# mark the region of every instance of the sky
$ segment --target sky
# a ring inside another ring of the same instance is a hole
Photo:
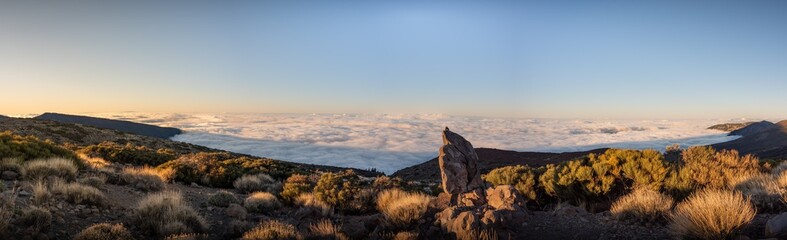
[[[787,102],[784,92],[787,87],[787,2],[781,1],[298,1],[3,1],[0,5],[0,114],[115,112],[124,111],[163,112],[339,113],[436,113],[469,116],[562,118],[778,118]]]

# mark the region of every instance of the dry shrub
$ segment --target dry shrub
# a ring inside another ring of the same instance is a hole
[[[294,202],[296,206],[303,208],[311,209],[317,211],[322,216],[327,217],[333,215],[333,207],[328,204],[317,199],[315,195],[311,193],[305,193],[300,195],[296,198]]]
[[[69,180],[73,180],[77,175],[78,167],[72,160],[63,158],[50,158],[48,159],[41,159],[29,161],[25,165],[25,174],[28,179],[37,180],[41,180],[51,176]]]
[[[774,168],[772,170],[772,174],[775,176],[779,176],[783,174],[781,173],[787,172],[787,161],[782,161],[781,163]]]
[[[83,153],[77,153],[77,157],[89,167],[93,168],[94,169],[99,169],[103,168],[108,167],[111,163],[102,158],[98,157],[91,157]]]
[[[59,179],[57,179],[51,183],[50,188],[53,193],[58,195],[62,195],[65,199],[71,203],[76,204],[85,204],[97,206],[103,206],[106,202],[106,198],[104,194],[97,188],[77,183],[67,183]]]
[[[159,191],[164,189],[166,180],[166,177],[161,175],[160,171],[154,168],[146,167],[139,168],[135,167],[130,168],[125,168],[120,175],[121,179],[126,183],[140,190],[147,191]]]
[[[400,232],[395,235],[394,235],[392,239],[397,240],[417,240],[419,235],[417,232]]]
[[[782,197],[787,191],[779,185],[777,178],[769,174],[761,174],[748,175],[739,177],[731,181],[731,188],[742,193],[742,194],[750,199],[759,210],[777,210],[783,206],[782,201]]]
[[[15,211],[16,197],[16,192],[14,191],[10,198],[0,197],[0,234],[4,233],[10,224]]]
[[[48,188],[46,183],[43,181],[37,181],[33,186],[32,196],[31,200],[33,204],[38,205],[40,205],[50,200],[52,194],[51,193]]]
[[[165,240],[206,240],[210,239],[208,235],[206,234],[198,234],[191,233],[187,234],[179,234],[171,235],[165,238]]]
[[[51,226],[52,216],[50,212],[46,209],[39,207],[34,206],[30,206],[29,208],[23,210],[21,215],[19,218],[19,222],[23,225],[30,228],[35,232],[39,232],[47,229]]]
[[[133,240],[135,239],[129,231],[121,224],[99,223],[101,224],[95,224],[83,230],[74,237],[74,240]]]
[[[688,148],[683,152],[682,157],[684,163],[683,169],[688,172],[684,175],[689,177],[694,186],[698,188],[707,187],[719,189],[728,187],[732,181],[740,176],[744,176],[756,174],[760,172],[759,160],[755,157],[751,155],[740,156],[738,152],[734,150],[725,150],[717,151],[708,146],[697,146]]]
[[[665,219],[668,215],[674,203],[673,199],[668,196],[647,188],[640,189],[637,189],[629,194],[619,198],[616,202],[614,202],[610,210],[611,214],[617,219],[621,220],[630,219],[636,219],[640,221],[656,221]]]
[[[248,193],[260,191],[275,193],[279,187],[280,188],[281,184],[276,182],[273,178],[266,174],[261,173],[254,175],[245,175],[237,179],[233,182],[233,186],[240,191],[244,193]]]
[[[183,233],[205,233],[208,229],[208,225],[204,219],[190,206],[183,199],[180,193],[168,191],[150,194],[138,203],[137,207],[131,215],[131,221],[142,230],[151,232],[159,236],[166,236]]]
[[[377,201],[378,210],[385,215],[388,223],[394,226],[405,227],[415,222],[423,217],[428,207],[431,197],[424,194],[416,193],[409,193],[396,189],[392,189],[381,192],[378,196],[378,203]]]
[[[233,194],[227,191],[224,190],[220,190],[216,192],[212,194],[211,194],[208,200],[209,203],[215,206],[222,207],[227,207],[231,204],[235,203],[239,203],[239,199]]]
[[[24,168],[21,164],[22,160],[18,158],[5,158],[1,160],[0,161],[0,172],[8,171],[12,171],[15,172],[21,176],[25,174]]]
[[[106,181],[106,177],[100,176],[87,176],[89,177],[85,177],[77,179],[77,182],[81,184],[91,186],[99,189],[103,188]]]
[[[250,195],[244,200],[244,207],[251,212],[263,212],[273,210],[281,206],[281,205],[277,198],[272,194],[265,192],[255,192]]]
[[[341,232],[341,226],[336,225],[328,219],[323,219],[317,223],[309,226],[309,239],[337,240],[349,240],[348,236]]]
[[[243,234],[242,240],[289,240],[300,239],[300,235],[294,226],[290,224],[285,223],[275,220],[263,221],[259,226],[258,226],[247,232]]]
[[[696,192],[678,205],[670,217],[671,221],[669,228],[672,233],[677,236],[683,238],[708,239],[726,239],[732,237],[739,230],[751,222],[756,213],[754,207],[749,200],[739,193],[726,190],[710,189],[707,189]]]

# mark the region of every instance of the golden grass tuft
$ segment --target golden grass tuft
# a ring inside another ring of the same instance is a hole
[[[404,227],[410,225],[423,217],[426,212],[429,203],[432,199],[428,195],[417,193],[409,193],[396,189],[392,189],[381,192],[378,196],[377,205],[379,211],[385,215],[387,222],[393,226]]]
[[[148,167],[132,167],[128,168],[124,168],[119,177],[126,183],[140,190],[149,191],[159,191],[165,189],[165,183],[167,180],[166,174],[157,169]]]
[[[177,192],[166,191],[164,192],[154,193],[147,196],[138,203],[136,208],[131,215],[131,222],[144,231],[148,231],[160,236],[167,236],[175,234],[188,233],[205,233],[208,229],[208,225],[204,219],[190,206],[183,199],[181,194]]]
[[[206,234],[197,234],[192,233],[188,234],[179,234],[171,235],[165,238],[165,240],[206,240],[210,239],[208,235]]]
[[[106,202],[106,198],[103,192],[102,192],[97,188],[77,183],[67,183],[61,179],[57,179],[50,184],[51,192],[57,195],[62,195],[68,202],[75,204],[85,204],[97,206],[103,206]]]
[[[33,204],[37,205],[41,205],[46,202],[50,199],[52,195],[47,185],[44,181],[37,181],[33,186],[32,195],[31,200]]]
[[[133,240],[135,239],[131,233],[121,224],[99,223],[100,224],[95,224],[83,230],[74,237],[74,240]]]
[[[8,227],[11,223],[15,211],[16,203],[16,189],[14,189],[10,198],[0,198],[0,234],[2,234]]]
[[[247,232],[243,234],[242,240],[289,240],[300,239],[301,237],[294,226],[290,224],[285,223],[275,220],[263,221],[259,226],[258,226]]]
[[[755,210],[749,199],[745,198],[741,193],[726,190],[706,189],[694,193],[684,201],[677,205],[670,217],[671,222],[669,226],[670,231],[675,235],[682,238],[709,239],[726,239],[731,237],[742,228],[750,223],[756,214]]]
[[[52,216],[48,210],[44,208],[34,206],[30,206],[29,208],[22,210],[21,216],[19,218],[19,222],[33,230],[33,232],[40,232],[47,229],[51,226]]]
[[[294,204],[299,207],[304,208],[312,209],[318,212],[322,216],[327,217],[332,215],[334,211],[333,207],[326,203],[317,199],[315,195],[311,193],[302,193],[295,199]]]
[[[657,221],[666,219],[675,201],[671,197],[653,190],[645,188],[637,189],[630,193],[621,197],[616,201],[613,204],[610,210],[612,216],[619,220],[634,219],[641,221]]]
[[[323,239],[344,240],[349,240],[348,236],[341,232],[341,226],[337,226],[331,221],[327,219],[323,219],[317,223],[309,226],[309,233],[311,238],[316,239]]]
[[[281,187],[281,184],[276,182],[273,178],[266,174],[261,173],[254,175],[245,175],[237,179],[233,182],[233,186],[240,191],[244,193],[249,193],[259,191],[270,192],[274,192]]]
[[[277,198],[273,194],[265,192],[254,192],[245,199],[243,204],[245,208],[251,212],[261,212],[270,211],[280,207],[282,205]]]
[[[26,177],[32,180],[41,180],[51,176],[69,180],[73,180],[77,176],[78,168],[76,164],[72,160],[63,158],[50,158],[48,159],[40,159],[29,161],[24,165]]]
[[[782,207],[782,197],[787,193],[787,189],[781,187],[777,178],[769,174],[758,173],[758,174],[745,175],[734,179],[731,183],[731,188],[742,193],[743,195],[747,197],[761,210],[776,210]]]

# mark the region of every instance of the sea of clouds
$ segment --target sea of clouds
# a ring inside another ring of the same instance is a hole
[[[236,152],[296,162],[367,169],[374,168],[389,174],[397,170],[426,161],[436,156],[442,143],[441,132],[446,126],[472,142],[474,146],[509,150],[559,152],[587,150],[604,147],[644,149],[649,148],[663,150],[667,145],[678,144],[682,146],[702,145],[734,140],[723,132],[705,129],[709,126],[734,120],[570,120],[468,117],[422,114],[168,114],[113,113],[92,115],[179,128],[186,132],[172,138],[176,140]]]

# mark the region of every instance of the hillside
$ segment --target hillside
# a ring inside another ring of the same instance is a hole
[[[112,129],[144,136],[146,136],[167,139],[183,132],[176,128],[162,127],[146,124],[120,120],[83,116],[70,115],[55,113],[45,113],[34,118],[36,119],[45,120],[50,120],[65,123],[72,123],[86,126],[90,126],[100,128]]]
[[[715,149],[733,149],[738,151],[742,154],[751,154],[763,159],[783,159],[787,158],[787,120],[775,124],[770,122],[764,121],[752,124],[746,127],[731,132],[729,135],[742,136],[736,140],[712,145]]]
[[[709,127],[708,128],[708,129],[717,130],[728,132],[730,132],[738,130],[748,126],[754,123],[755,122],[746,122],[744,123],[729,123],[719,124]]]
[[[564,162],[593,153],[599,154],[604,152],[608,149],[597,149],[589,151],[581,152],[551,153],[535,152],[520,152],[496,149],[482,148],[475,148],[479,158],[478,165],[482,173],[486,173],[493,169],[506,166],[519,165],[527,165],[531,167],[537,167]],[[414,181],[439,181],[440,177],[438,158],[436,157],[428,161],[417,165],[402,169],[392,174],[393,177],[399,177],[405,180]]]

